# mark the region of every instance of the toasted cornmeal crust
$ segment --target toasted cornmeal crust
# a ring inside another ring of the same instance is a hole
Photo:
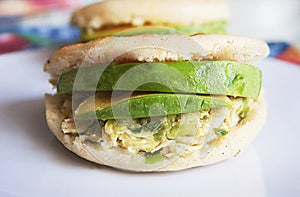
[[[81,67],[103,64],[108,64],[114,61],[121,63],[124,62],[135,62],[139,61],[143,62],[162,61],[195,60],[203,59],[224,60],[230,60],[245,63],[250,63],[265,58],[269,53],[269,49],[267,45],[264,41],[257,39],[248,37],[232,35],[208,34],[203,34],[195,35],[190,37],[182,35],[160,35],[149,34],[127,37],[111,37],[101,38],[85,43],[80,43],[66,46],[53,53],[49,60],[44,64],[44,70],[50,73],[53,81],[56,81],[60,74]],[[179,49],[175,52],[169,49]]]
[[[184,157],[179,158],[168,165],[161,167],[157,167],[151,168],[151,165],[140,165],[142,159],[137,156],[132,156],[128,157],[123,150],[115,148],[107,150],[104,149],[100,150],[96,150],[80,142],[79,140],[64,134],[61,129],[61,124],[64,118],[65,118],[61,112],[62,97],[59,95],[45,95],[46,107],[46,116],[49,128],[64,145],[67,148],[81,157],[93,162],[100,164],[105,165],[124,170],[143,172],[150,171],[175,171],[200,166],[204,166],[216,163],[222,161],[238,154],[252,141],[264,124],[266,118],[267,108],[262,94],[259,99],[252,107],[251,111],[249,111],[248,116],[240,122],[240,124],[227,134],[218,146],[213,147],[205,157],[200,158],[197,151]]]
[[[71,23],[92,33],[95,30],[103,27],[110,26],[126,25],[139,26],[146,24],[162,25],[169,24],[197,24],[205,22],[210,22],[220,20],[228,20],[229,16],[229,11],[227,3],[225,0],[154,0],[110,0],[92,4],[76,11],[72,16]]]

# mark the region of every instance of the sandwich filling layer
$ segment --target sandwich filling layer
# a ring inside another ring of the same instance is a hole
[[[226,34],[225,26],[227,21],[215,21],[213,22],[208,22],[200,24],[182,25],[172,25],[150,24],[146,24],[143,26],[121,25],[117,26],[105,26],[100,29],[96,29],[92,30],[92,29],[87,30],[83,29],[81,30],[82,34],[82,39],[86,41],[92,40],[98,38],[110,36],[130,36],[142,34],[157,34],[161,35],[170,34],[177,34],[192,35],[202,33]]]
[[[146,158],[144,162],[149,164],[158,162],[165,158],[170,158],[174,156],[184,157],[192,152],[197,151],[204,156],[208,153],[210,149],[218,145],[224,137],[246,117],[248,112],[251,111],[251,106],[255,105],[256,99],[229,97],[231,108],[219,108],[180,114],[161,116],[157,117],[113,119],[107,120],[74,120],[71,110],[71,99],[69,96],[64,102],[62,110],[66,117],[62,123],[62,130],[67,135],[72,135],[77,137],[84,143],[96,149],[108,149],[119,148],[131,153],[138,154]]]

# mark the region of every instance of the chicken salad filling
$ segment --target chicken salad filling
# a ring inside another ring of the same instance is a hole
[[[235,98],[231,97],[232,108],[221,108],[174,115],[169,115],[157,117],[139,118],[132,119],[128,118],[123,119],[99,120],[94,120],[74,121],[71,110],[71,100],[67,98],[63,104],[62,112],[67,116],[62,123],[62,130],[65,134],[74,135],[80,138],[81,141],[96,149],[107,148],[120,148],[134,154],[139,154],[145,156],[145,163],[151,164],[160,161],[164,157],[171,157],[175,155],[183,157],[196,150],[204,155],[229,133],[235,127],[246,117],[255,99],[245,98]]]

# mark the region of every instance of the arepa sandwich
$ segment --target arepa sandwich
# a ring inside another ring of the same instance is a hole
[[[111,36],[126,35],[129,31],[132,35],[132,28],[138,34],[154,32],[160,34],[173,33],[191,35],[201,33],[226,33],[225,27],[229,17],[229,9],[226,0],[141,0],[108,0],[104,1],[98,2],[76,10],[71,19],[71,24],[78,27],[81,31],[83,41],[84,40],[90,40],[101,37]]]
[[[81,157],[96,163],[124,170],[144,172],[161,171],[172,171],[213,164],[222,161],[238,154],[252,141],[262,127],[266,117],[266,106],[262,90],[262,75],[261,70],[250,64],[267,56],[270,50],[265,42],[257,39],[239,36],[215,34],[208,34],[189,36],[174,34],[164,35],[146,34],[126,37],[108,37],[64,47],[53,53],[49,60],[45,63],[44,68],[51,76],[50,82],[57,88],[57,95],[46,95],[46,115],[49,128],[62,143],[67,148]]]

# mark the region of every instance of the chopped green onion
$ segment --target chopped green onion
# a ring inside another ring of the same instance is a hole
[[[163,156],[159,153],[152,155],[145,158],[145,164],[153,164],[159,162],[163,159]]]
[[[159,132],[153,134],[154,138],[156,141],[160,141],[162,138],[162,134]]]
[[[216,135],[221,136],[219,135],[224,136],[228,134],[228,131],[224,129],[218,128],[214,128],[214,131]]]

